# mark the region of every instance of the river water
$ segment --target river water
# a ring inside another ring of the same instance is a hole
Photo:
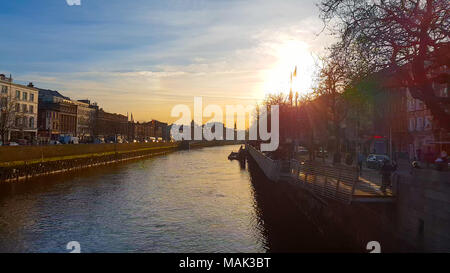
[[[45,177],[25,182],[0,185],[0,252],[69,252],[66,248],[67,242],[74,241],[80,242],[81,252],[303,252],[326,251],[334,247],[323,241],[317,229],[278,191],[276,185],[266,180],[254,166],[242,166],[238,161],[227,161],[228,154],[240,146],[223,146],[176,152],[144,160]]]

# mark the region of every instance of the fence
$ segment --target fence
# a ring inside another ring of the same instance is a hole
[[[356,168],[341,166],[331,166],[315,163],[317,162],[309,162],[301,163],[295,160],[291,160],[291,175],[294,179],[294,183],[299,183],[302,187],[307,189],[319,196],[329,198],[343,202],[351,202],[359,179],[358,172]]]

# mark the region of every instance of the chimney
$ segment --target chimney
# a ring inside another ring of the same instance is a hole
[[[0,80],[5,80],[6,78],[4,74],[0,74]]]
[[[34,88],[34,86],[32,82],[31,81],[28,85],[28,87],[33,88]]]

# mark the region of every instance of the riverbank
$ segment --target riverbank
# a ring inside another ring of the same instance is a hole
[[[239,144],[239,141],[198,141],[200,142],[138,143],[110,144],[94,144],[62,145],[36,146],[0,146],[0,183],[11,182],[30,179],[36,177],[93,167],[118,163],[131,160],[135,160],[164,154],[181,149],[186,149],[185,144],[188,144],[189,149],[196,149],[210,147]]]
[[[179,149],[179,143],[131,143],[127,144],[95,144],[73,145],[35,146],[0,147],[0,183],[5,182],[10,182],[29,179],[34,177],[64,172],[103,165],[111,164],[163,154]]]
[[[108,155],[118,153],[123,153],[147,149],[155,149],[169,147],[178,147],[179,143],[124,143],[122,144],[98,144],[58,145],[36,146],[0,146],[0,167],[20,166],[21,165],[42,162],[78,158],[83,157]]]
[[[245,143],[245,141],[192,141],[190,142],[189,143],[189,148],[191,149],[195,149],[209,147],[221,146],[232,145],[244,145]]]

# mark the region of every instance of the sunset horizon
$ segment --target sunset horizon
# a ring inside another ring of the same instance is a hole
[[[140,8],[123,10],[116,3],[109,1],[84,1],[79,5],[68,6],[65,0],[54,0],[41,4],[21,5],[12,1],[4,4],[2,16],[6,18],[4,28],[8,30],[7,43],[0,44],[0,50],[8,57],[0,63],[0,73],[13,77],[15,81],[24,84],[31,82],[38,88],[55,90],[73,99],[88,99],[101,105],[105,110],[125,115],[132,112],[136,121],[144,122],[155,119],[171,123],[177,120],[170,116],[170,109],[177,104],[186,104],[192,107],[194,97],[203,97],[207,103],[220,105],[237,104],[254,105],[262,102],[269,93],[289,93],[289,74],[298,66],[299,79],[294,84],[294,92],[305,93],[311,91],[315,57],[323,53],[331,38],[322,32],[324,25],[318,17],[319,9],[310,1],[266,1],[258,5],[219,1],[215,2],[199,1],[193,6],[188,2],[175,1],[164,4],[138,1],[129,4]]]

